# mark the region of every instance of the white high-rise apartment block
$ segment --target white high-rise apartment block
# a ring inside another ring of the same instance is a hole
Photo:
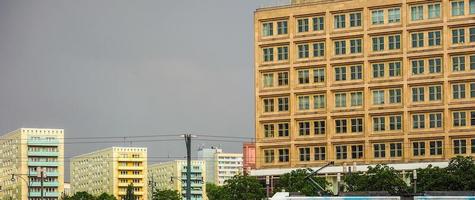
[[[225,181],[232,178],[236,175],[243,173],[243,155],[240,153],[224,153],[223,150],[215,147],[209,148],[200,148],[198,152],[198,160],[204,160],[206,164],[206,168],[207,182],[209,183],[213,183],[217,185],[224,185]]]
[[[64,129],[44,129],[22,128],[0,136],[0,185],[1,189],[0,194],[0,199],[31,200],[58,200],[63,193],[64,173]],[[38,171],[43,171],[43,178],[38,175]],[[43,187],[41,187],[41,179],[43,179]]]

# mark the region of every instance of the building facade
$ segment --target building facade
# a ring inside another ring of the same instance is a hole
[[[293,0],[290,5],[258,9],[255,13],[255,45],[256,165],[258,169],[292,168],[322,165],[334,160],[337,165],[351,164],[401,163],[446,161],[456,155],[475,155],[475,0],[388,0],[384,1],[366,0]]]
[[[64,130],[60,129],[44,129],[22,128],[0,136],[0,154],[2,155],[0,167],[0,185],[2,189],[0,193],[0,199],[20,199],[39,200],[42,195],[44,200],[58,200],[62,194],[64,189],[63,183],[64,181]],[[43,171],[44,177],[38,176],[38,171]],[[41,179],[43,179],[43,190],[41,190]]]
[[[167,189],[170,190],[176,190],[179,194],[183,195],[183,199],[185,199],[186,189],[186,183],[187,161],[183,160],[177,160],[168,162],[150,165],[148,169],[148,174],[150,182],[151,191],[154,191],[158,189],[163,190]],[[198,160],[192,160],[191,177],[191,190],[192,200],[207,200],[206,191],[206,165],[204,161]]]
[[[198,150],[198,159],[205,161],[206,167],[206,171],[207,183],[213,183],[217,185],[224,185],[225,181],[235,176],[243,173],[243,154],[235,153],[224,153],[223,150],[215,147],[209,148],[202,148]]]
[[[148,200],[147,161],[147,148],[135,147],[111,147],[105,149],[77,156],[71,159],[71,191],[73,194],[79,192],[84,191],[94,195],[99,195],[103,193],[111,194],[120,200],[125,197],[128,186],[132,184],[134,188],[134,194],[138,200]]]

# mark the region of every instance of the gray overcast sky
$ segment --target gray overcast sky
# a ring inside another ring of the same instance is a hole
[[[22,127],[41,128],[64,128],[67,137],[110,136],[162,134],[174,134],[188,131],[216,135],[252,137],[254,133],[253,76],[253,12],[258,7],[286,1],[284,0],[91,0],[0,0],[0,134]],[[149,156],[180,156],[184,154],[184,142],[137,143],[133,145],[149,147]],[[66,156],[73,156],[104,147],[123,145],[119,144],[66,144]],[[215,142],[207,144],[221,145],[226,151],[241,152],[241,143]],[[202,142],[195,142],[195,148]]]

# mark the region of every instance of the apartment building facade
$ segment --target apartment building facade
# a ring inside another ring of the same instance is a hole
[[[186,182],[187,178],[186,174],[187,170],[187,160],[176,160],[163,163],[153,164],[148,167],[148,177],[151,182],[152,191],[159,189],[162,190],[174,190],[183,196],[183,199],[185,199],[186,191]],[[204,161],[200,160],[192,160],[191,177],[191,200],[207,200],[206,191],[206,165]]]
[[[293,0],[290,5],[258,9],[255,13],[255,45],[256,165],[257,169],[288,168],[319,166],[334,160],[336,165],[353,164],[402,163],[437,161],[446,161],[456,155],[475,155],[475,0],[382,0]]]
[[[2,155],[0,167],[0,185],[2,190],[0,193],[0,199],[19,199],[38,200],[43,196],[43,200],[58,200],[62,195],[64,188],[63,184],[64,180],[64,129],[48,129],[22,128],[6,134],[0,137],[0,154]],[[41,179],[43,179],[43,190],[41,190]],[[44,177],[39,176],[38,171],[40,175],[43,170]]]
[[[243,175],[243,154],[237,153],[225,153],[222,149],[214,147],[210,148],[200,148],[198,151],[198,159],[204,161],[206,165],[206,171],[207,183],[213,183],[217,185],[224,185],[226,180],[228,180],[237,175]]]
[[[111,194],[120,200],[124,199],[129,185],[133,185],[134,189],[134,194],[138,200],[148,200],[147,153],[147,148],[137,147],[111,147],[74,157],[71,160],[70,166],[71,190],[72,194],[83,191],[87,192],[93,195],[99,195],[103,193]]]

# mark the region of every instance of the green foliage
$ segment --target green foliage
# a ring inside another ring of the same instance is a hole
[[[103,193],[97,197],[96,196],[96,200],[117,200],[116,197],[115,197],[112,195],[105,193]]]
[[[398,195],[403,194],[407,192],[409,188],[402,178],[395,169],[386,165],[381,165],[379,164],[374,167],[368,167],[368,171],[365,173],[355,173],[349,174],[344,177],[345,186],[348,191],[386,191],[393,195]]]
[[[424,169],[418,169],[417,174],[418,192],[427,191],[462,191],[475,190],[475,164],[473,158],[469,157],[458,156],[451,159],[447,168],[442,168],[434,167],[430,166]]]
[[[222,186],[218,186],[214,184],[209,183],[207,184],[206,185],[206,193],[209,200],[225,200],[230,199],[229,195],[227,195],[227,194],[224,187]]]
[[[127,186],[126,195],[124,199],[125,200],[134,200],[136,199],[134,193],[134,188],[133,184],[130,184]]]
[[[65,200],[96,200],[96,198],[92,195],[86,192],[78,192],[73,195],[74,196],[69,197],[65,197]]]
[[[231,199],[235,200],[239,199],[254,200],[259,200],[265,197],[265,190],[262,184],[254,177],[238,175],[226,181],[224,187],[224,191],[226,194],[222,200],[226,200]]]
[[[279,181],[276,187],[276,191],[280,191],[284,190],[288,192],[299,192],[307,196],[317,196],[321,192],[329,193],[329,191],[320,191],[312,186],[309,181],[304,178],[309,175],[309,171],[302,169],[298,169],[282,175],[279,179]],[[325,180],[325,178],[319,177],[312,178],[323,188],[326,190],[330,183]]]
[[[157,189],[157,190],[153,192],[152,196],[152,200],[182,200],[182,198],[178,191],[174,190],[161,190]]]

